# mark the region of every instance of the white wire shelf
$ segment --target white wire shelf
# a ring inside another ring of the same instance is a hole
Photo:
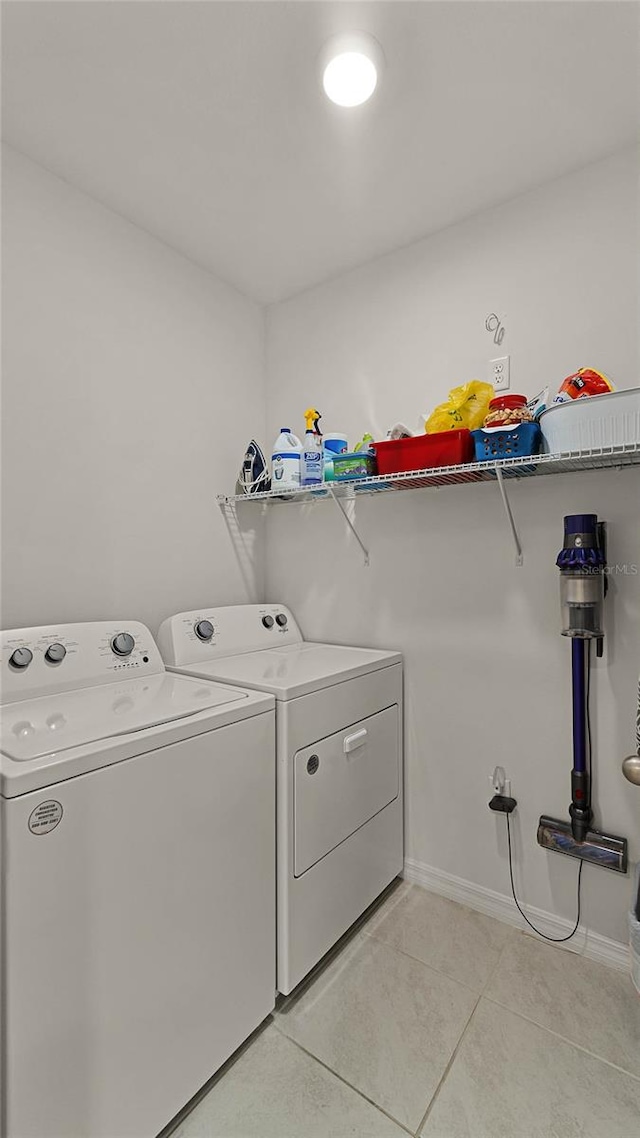
[[[342,482],[333,481],[317,487],[294,490],[281,490],[250,494],[219,495],[217,500],[221,507],[241,503],[279,504],[293,502],[302,503],[327,499],[353,499],[364,495],[394,491],[441,487],[488,481],[526,478],[599,469],[615,469],[640,464],[640,444],[629,444],[617,447],[593,449],[588,451],[546,454],[433,468]]]

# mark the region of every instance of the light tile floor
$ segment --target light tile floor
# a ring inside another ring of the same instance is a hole
[[[403,883],[393,890],[294,995],[280,1001],[274,1015],[230,1063],[194,1109],[173,1132],[172,1138],[401,1138],[407,1134],[435,1138],[640,1138],[640,1002],[628,977],[536,939],[426,891]]]

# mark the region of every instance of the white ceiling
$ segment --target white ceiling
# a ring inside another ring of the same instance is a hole
[[[631,143],[638,131],[638,4],[621,2],[400,2],[298,2],[157,0],[131,1],[3,3],[3,116],[6,141],[263,303],[278,300]],[[327,36],[347,28],[370,30],[383,46],[388,66],[372,102],[350,111],[332,106],[321,92],[314,62]]]

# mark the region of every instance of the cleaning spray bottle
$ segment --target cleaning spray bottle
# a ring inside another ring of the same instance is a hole
[[[316,409],[310,408],[305,412],[306,430],[302,451],[301,468],[301,486],[311,486],[323,483],[323,470],[324,464],[322,435],[318,426],[321,415]]]

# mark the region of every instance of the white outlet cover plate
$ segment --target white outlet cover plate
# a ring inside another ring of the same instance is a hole
[[[510,390],[510,358],[508,355],[494,359],[489,362],[489,381],[496,392]]]

